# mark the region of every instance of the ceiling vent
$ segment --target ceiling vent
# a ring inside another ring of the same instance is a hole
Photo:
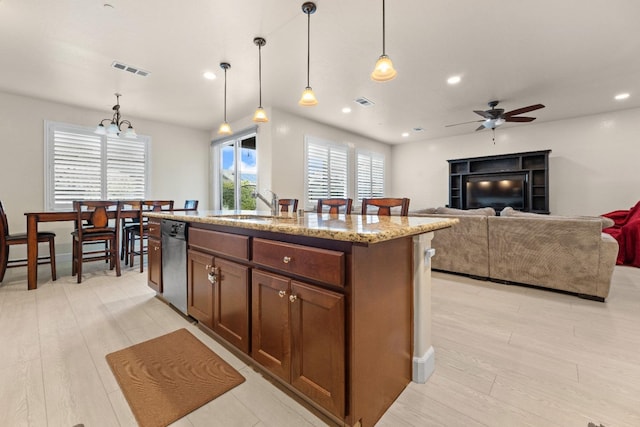
[[[374,105],[374,102],[373,102],[368,99],[364,97],[359,97],[354,100],[356,103],[364,107],[369,107]]]
[[[132,66],[116,61],[115,60],[112,64],[112,68],[113,68],[128,72],[132,74],[138,75],[144,77],[150,76],[150,72],[141,69],[137,67]]]

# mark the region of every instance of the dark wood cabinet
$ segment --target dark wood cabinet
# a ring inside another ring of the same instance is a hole
[[[211,329],[213,328],[214,291],[214,285],[209,278],[209,274],[214,272],[214,256],[194,250],[189,249],[187,257],[187,311],[189,315],[196,319],[201,323]]]
[[[249,353],[249,314],[250,310],[249,291],[249,267],[217,257],[214,261],[214,266],[217,279],[214,285],[215,292],[214,301],[214,315],[213,330],[232,344],[244,352]]]
[[[162,293],[162,261],[161,238],[161,225],[160,220],[154,219],[150,219],[148,225],[149,229],[148,240],[148,254],[147,258],[148,268],[148,286],[150,287],[158,293]]]
[[[260,364],[335,415],[342,418],[345,413],[345,295],[316,286],[293,280],[281,275],[253,269],[252,288],[252,349],[252,357]]]
[[[449,160],[449,208],[465,209],[489,206],[499,211],[506,206],[510,206],[516,209],[528,212],[543,213],[549,213],[549,154],[551,150],[537,151],[481,157]],[[485,189],[496,188],[492,193]]]

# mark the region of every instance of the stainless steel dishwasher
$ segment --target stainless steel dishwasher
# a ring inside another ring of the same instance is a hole
[[[163,219],[161,224],[162,244],[162,269],[163,297],[172,305],[185,314],[187,314],[187,224],[184,222]]]

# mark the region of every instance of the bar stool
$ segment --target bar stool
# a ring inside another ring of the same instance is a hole
[[[133,267],[135,255],[140,255],[140,272],[144,272],[143,261],[143,257],[146,252],[146,246],[144,243],[148,237],[148,226],[144,220],[142,221],[143,227],[133,227],[128,232],[129,236],[128,237],[129,246],[126,250],[125,257],[129,257],[129,265]],[[174,200],[146,200],[141,202],[142,207],[141,208],[142,212],[147,211],[153,211],[172,210],[174,206]],[[139,242],[139,250],[135,251],[135,245],[137,239]]]
[[[8,221],[1,199],[0,202],[0,282],[3,281],[7,268],[22,267],[27,265],[26,259],[19,259],[9,260],[9,251],[11,246],[18,245],[27,245],[27,237],[26,233],[14,234],[9,233]],[[37,239],[38,243],[48,242],[49,246],[49,256],[38,257],[38,265],[43,264],[51,264],[51,274],[53,282],[57,279],[56,274],[55,247],[55,234],[51,232],[37,232]]]
[[[278,204],[280,207],[280,212],[289,212],[289,207],[292,207],[292,213],[296,213],[298,204],[298,199],[280,199],[278,200]]]
[[[329,214],[338,214],[340,207],[345,207],[345,214],[351,214],[352,204],[352,198],[329,198],[327,199],[318,199],[317,204],[317,213],[323,213],[324,206],[329,207]]]
[[[364,198],[362,201],[362,215],[367,215],[369,206],[378,208],[377,215],[390,216],[391,214],[391,208],[400,207],[400,216],[408,216],[410,198]]]

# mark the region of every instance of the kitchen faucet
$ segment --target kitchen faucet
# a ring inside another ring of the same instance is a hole
[[[271,190],[267,189],[266,191],[270,192],[272,196],[270,201],[259,192],[256,187],[252,193],[252,197],[258,198],[266,204],[271,210],[271,215],[275,216],[278,215],[278,197],[276,193]]]

